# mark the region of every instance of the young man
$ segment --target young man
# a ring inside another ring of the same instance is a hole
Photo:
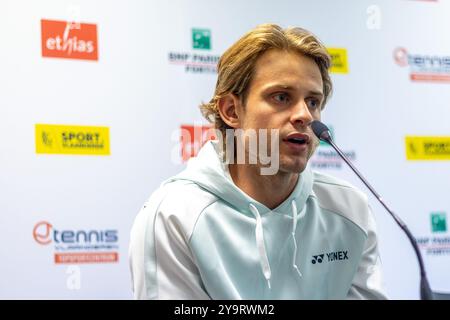
[[[257,27],[245,35],[223,54],[219,62],[217,83],[214,97],[210,102],[201,106],[203,113],[224,136],[231,130],[266,132],[274,131],[278,134],[269,138],[269,152],[276,156],[270,159],[278,163],[275,172],[267,175],[260,172],[269,165],[257,157],[257,162],[235,161],[236,157],[224,159],[224,154],[237,147],[221,141],[211,141],[205,144],[196,158],[191,159],[184,171],[168,180],[152,195],[136,218],[131,234],[130,257],[134,296],[142,299],[385,299],[381,284],[381,274],[374,221],[365,195],[345,182],[310,170],[307,163],[318,143],[310,126],[313,120],[319,119],[332,87],[328,71],[330,60],[325,47],[308,31],[298,28],[281,29],[278,25],[265,24]],[[249,134],[232,139],[243,139],[247,158],[258,153],[250,147]]]

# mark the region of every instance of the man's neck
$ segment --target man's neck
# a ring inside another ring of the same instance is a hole
[[[300,174],[278,172],[276,175],[261,175],[259,166],[233,164],[229,164],[229,171],[234,183],[243,191],[248,195],[257,201],[263,204],[268,208],[273,209],[280,205],[283,201],[287,199],[294,189]]]

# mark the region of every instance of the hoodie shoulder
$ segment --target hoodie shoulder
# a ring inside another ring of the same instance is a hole
[[[160,202],[157,213],[165,220],[170,220],[175,219],[182,228],[185,234],[186,240],[189,240],[191,236],[196,223],[202,212],[209,206],[218,200],[216,196],[201,187],[194,182],[186,180],[177,180],[165,184],[160,187],[164,190],[165,197]]]
[[[371,213],[369,208],[367,196],[361,191],[346,181],[331,176],[326,174],[320,173],[313,171],[313,193],[316,197],[320,207],[343,217],[353,222],[367,234],[372,227],[371,224]]]

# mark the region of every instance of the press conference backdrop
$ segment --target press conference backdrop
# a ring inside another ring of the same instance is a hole
[[[300,26],[311,30],[324,42],[333,58],[332,76],[334,93],[321,118],[331,129],[335,140],[396,212],[409,226],[421,246],[432,289],[450,292],[450,237],[448,224],[450,177],[450,41],[450,1],[378,0],[334,1],[330,0],[224,1],[187,0],[121,1],[47,1],[1,0],[0,5],[0,136],[0,298],[132,299],[128,259],[128,242],[131,225],[142,204],[163,180],[183,169],[186,161],[208,137],[189,133],[204,132],[208,125],[201,116],[197,105],[211,98],[216,80],[216,64],[221,54],[246,31],[261,23],[271,22],[284,26]],[[408,240],[380,205],[368,195],[378,224],[381,256],[388,296],[395,299],[418,299],[419,270]],[[366,191],[329,146],[320,146],[310,165],[315,169],[343,178]]]

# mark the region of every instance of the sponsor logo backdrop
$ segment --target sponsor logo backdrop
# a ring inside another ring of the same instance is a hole
[[[433,290],[450,291],[450,258],[448,225],[450,174],[450,83],[450,42],[445,41],[449,27],[450,5],[448,1],[352,0],[345,6],[333,0],[303,1],[183,1],[97,1],[93,2],[33,0],[6,1],[0,13],[0,38],[5,47],[0,53],[0,135],[1,139],[0,170],[0,298],[127,299],[132,297],[127,257],[129,233],[133,220],[144,202],[163,180],[183,169],[187,161],[211,135],[197,105],[211,99],[216,79],[216,64],[223,51],[246,31],[260,23],[273,22],[285,27],[295,25],[310,29],[323,40],[333,58],[332,76],[334,84],[334,94],[323,113],[323,121],[331,127],[336,141],[408,225],[420,243]],[[388,295],[393,298],[418,299],[418,269],[414,254],[406,238],[380,205],[368,195],[379,227],[380,247]],[[310,164],[314,168],[346,179],[367,192],[330,147],[322,144]]]

